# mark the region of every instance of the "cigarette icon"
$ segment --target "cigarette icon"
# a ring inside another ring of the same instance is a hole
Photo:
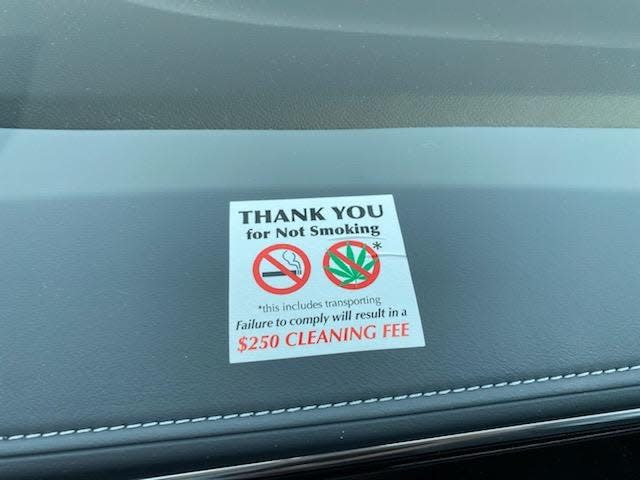
[[[262,278],[263,277],[269,277],[286,276],[286,273],[281,271],[268,271],[270,272],[265,272],[261,273]],[[298,272],[295,270],[290,270],[288,271],[295,275]]]
[[[295,267],[292,269],[288,269],[287,271],[294,275],[298,276],[302,275],[302,266],[298,259],[296,254],[289,250],[285,250],[281,255],[282,260],[291,267]],[[277,271],[262,272],[261,275],[263,278],[270,277],[287,276],[286,271],[277,270]]]

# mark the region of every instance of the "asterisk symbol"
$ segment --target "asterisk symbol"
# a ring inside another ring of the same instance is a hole
[[[380,250],[378,249],[382,248],[382,244],[378,241],[377,241],[373,243],[373,248],[375,248],[376,250]]]

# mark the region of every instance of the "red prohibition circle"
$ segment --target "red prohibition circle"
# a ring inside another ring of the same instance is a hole
[[[255,258],[252,269],[254,279],[259,286],[266,291],[273,294],[282,295],[293,293],[303,287],[309,279],[311,272],[311,265],[308,256],[299,248],[293,245],[283,243],[272,245],[262,250]],[[260,265],[263,260],[269,262],[278,270],[291,279],[294,283],[292,286],[284,288],[275,287],[269,284],[262,276],[260,270]],[[288,250],[292,251],[299,256],[302,260],[304,268],[302,275],[299,276],[292,272],[285,266],[271,255],[272,252],[277,250]]]
[[[368,245],[362,242],[351,240],[339,242],[331,246],[324,255],[323,262],[323,269],[329,280],[335,284],[342,288],[353,290],[364,288],[373,283],[377,278],[380,272],[380,262],[378,254]],[[330,257],[329,253],[335,254],[344,262],[351,267],[357,269],[367,279],[360,283],[354,283],[343,285],[340,279],[328,270],[330,262]],[[368,272],[350,260],[339,251],[339,248],[346,246],[348,244],[365,249],[375,263],[372,271]]]

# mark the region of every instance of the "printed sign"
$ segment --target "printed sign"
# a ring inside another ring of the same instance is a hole
[[[421,321],[394,201],[391,195],[230,202],[229,293],[229,317],[230,363],[237,363],[373,350],[418,347],[425,345]]]

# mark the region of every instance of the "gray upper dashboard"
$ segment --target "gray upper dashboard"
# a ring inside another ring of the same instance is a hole
[[[3,0],[0,5],[0,128],[91,129],[320,129],[440,126],[513,126],[632,127],[640,125],[640,100],[637,87],[640,82],[640,3],[628,0],[609,3],[596,0],[572,0],[533,2],[508,0],[398,1],[345,1],[301,2],[293,0],[268,1],[90,0]]]

